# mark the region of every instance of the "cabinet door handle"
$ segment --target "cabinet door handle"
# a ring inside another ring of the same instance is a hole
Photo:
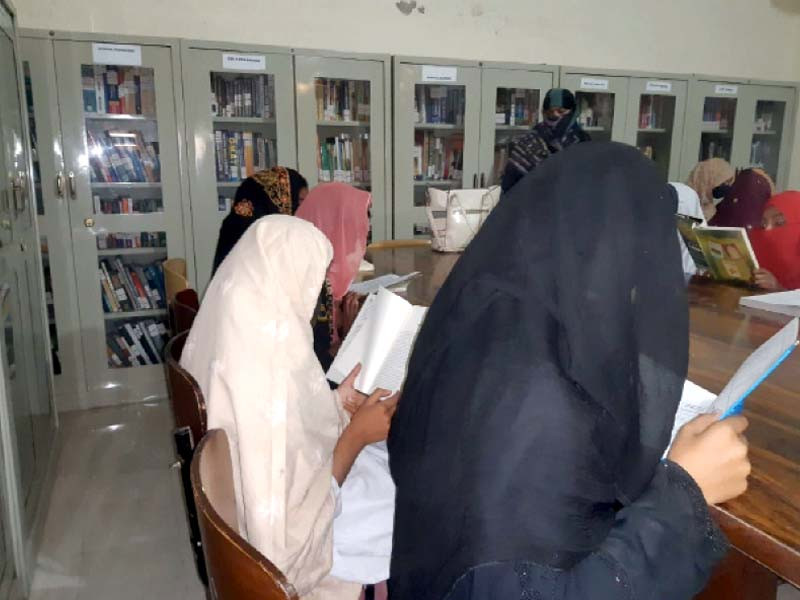
[[[481,173],[480,180],[480,187],[481,189],[485,189],[485,181],[486,183],[485,173]]]
[[[64,197],[65,189],[65,181],[63,172],[59,171],[56,176],[56,182],[55,180],[56,188],[56,196],[62,198]]]
[[[477,188],[478,182],[478,175],[476,172],[473,176],[473,183],[472,185],[473,189]]]
[[[20,172],[18,175],[12,178],[13,199],[14,209],[17,213],[25,212],[26,204],[26,195],[24,173]]]
[[[76,179],[73,171],[70,171],[67,176],[68,178],[69,192],[72,199],[76,199],[77,197]]]

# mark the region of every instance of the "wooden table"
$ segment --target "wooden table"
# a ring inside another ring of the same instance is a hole
[[[745,413],[751,423],[747,433],[753,470],[748,491],[733,501],[712,508],[712,513],[727,535],[734,548],[726,561],[721,565],[708,588],[700,596],[703,600],[775,598],[778,576],[800,588],[800,355],[793,355],[748,398]],[[746,357],[789,320],[786,316],[738,307],[739,297],[753,293],[743,289],[701,281],[690,284],[690,355],[689,378],[694,382],[716,393],[720,392],[731,376]],[[423,276],[410,282],[406,296],[414,304],[429,305],[460,255],[454,254],[438,254],[425,247],[372,250],[367,257],[376,267],[375,275],[421,271]]]

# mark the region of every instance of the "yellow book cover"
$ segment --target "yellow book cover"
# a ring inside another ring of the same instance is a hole
[[[759,267],[758,262],[752,249],[747,233],[744,228],[723,227],[698,227],[693,230],[698,242],[703,251],[709,270],[715,279],[725,281],[749,284],[753,281],[754,273]]]

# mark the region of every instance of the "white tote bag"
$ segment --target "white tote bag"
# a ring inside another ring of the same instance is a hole
[[[431,231],[433,249],[442,252],[458,252],[463,251],[478,231],[491,211],[499,200],[501,190],[500,186],[494,186],[487,189],[442,190],[428,187],[426,209]]]

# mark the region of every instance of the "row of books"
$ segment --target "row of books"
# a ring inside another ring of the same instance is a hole
[[[418,180],[426,179],[443,180],[460,179],[463,166],[463,137],[457,136],[439,137],[430,132],[417,131],[415,135],[415,142],[413,158],[413,168],[414,178]]]
[[[724,130],[733,125],[735,117],[736,105],[736,101],[732,99],[710,97],[705,99],[703,115],[703,123]]]
[[[166,248],[167,244],[166,232],[160,231],[155,232],[125,233],[109,233],[96,236],[97,249],[103,249],[136,248]]]
[[[538,92],[533,90],[498,88],[497,93],[497,99],[495,113],[495,124],[518,126],[531,126],[538,121]]]
[[[674,97],[657,95],[643,95],[641,98],[638,127],[641,129],[667,129],[671,127],[675,101]]]
[[[92,114],[118,114],[154,116],[156,112],[154,75],[152,68],[131,67],[123,66],[89,65],[83,64],[81,69],[84,112]]]
[[[160,263],[156,262],[148,264],[124,263],[120,256],[112,258],[99,260],[99,275],[101,284],[104,312],[113,313],[166,308],[166,296],[163,272]]]
[[[267,137],[257,132],[216,130],[215,135],[216,163],[216,176],[218,181],[239,181],[251,176],[257,171],[273,167],[277,164],[277,156],[275,140]]]
[[[439,124],[450,124],[463,127],[464,119],[466,98],[464,89],[460,87],[437,85],[426,85],[416,84],[414,110],[416,123]]]
[[[136,130],[123,132],[110,130],[87,131],[92,182],[111,183],[115,182],[138,183],[160,183],[160,167],[157,141],[146,140],[141,131]]]
[[[357,81],[316,78],[315,89],[318,120],[341,121],[353,121],[368,122],[370,115],[370,90],[368,81]]]
[[[142,214],[163,212],[163,200],[160,198],[136,198],[116,196],[112,198],[102,198],[98,195],[94,195],[93,200],[95,213],[112,214]]]
[[[348,183],[366,183],[370,182],[369,143],[369,134],[364,133],[359,135],[340,134],[334,137],[329,137],[319,144],[319,180],[323,182],[336,181]]]
[[[169,337],[168,329],[164,323],[153,319],[136,321],[128,321],[111,326],[107,326],[106,333],[107,354],[109,367],[118,368],[161,364],[164,348]]]
[[[261,74],[247,77],[239,76],[235,78],[218,73],[211,73],[211,116],[226,117],[237,117],[275,119],[275,97],[274,76]]]

